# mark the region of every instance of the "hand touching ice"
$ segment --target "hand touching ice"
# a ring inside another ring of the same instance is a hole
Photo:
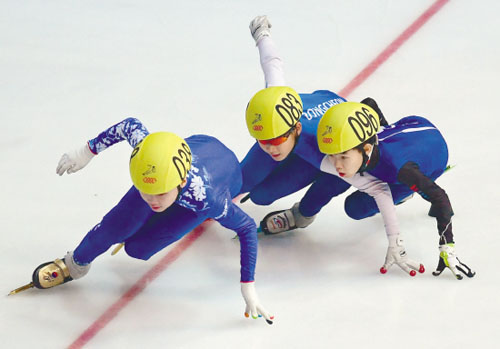
[[[258,298],[255,288],[255,282],[241,282],[241,292],[246,303],[245,316],[247,318],[251,316],[254,320],[261,316],[265,318],[266,322],[272,326],[274,317],[270,315],[267,311],[261,304]]]
[[[398,236],[390,243],[388,248],[384,265],[380,268],[380,272],[383,274],[387,273],[391,266],[395,264],[399,266],[400,268],[411,276],[415,276],[417,271],[421,273],[425,273],[425,269],[423,265],[412,260],[408,258],[404,247],[403,242]]]

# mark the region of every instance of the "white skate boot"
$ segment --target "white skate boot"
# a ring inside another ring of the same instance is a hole
[[[306,217],[301,214],[299,210],[299,203],[295,203],[291,209],[279,211],[275,211],[270,213],[264,217],[260,224],[260,230],[266,234],[276,234],[296,229],[297,228],[302,228],[306,227],[312,223],[315,219],[315,215],[311,217]]]

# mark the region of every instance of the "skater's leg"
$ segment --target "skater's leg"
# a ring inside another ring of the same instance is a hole
[[[379,212],[378,207],[374,198],[367,194],[358,190],[347,197],[345,201],[345,211],[349,217],[358,220],[372,216]],[[394,204],[399,204],[405,199],[413,194],[413,191],[406,186],[405,185],[391,184],[390,187],[393,198]]]
[[[208,219],[206,215],[196,213],[191,210],[174,203],[167,210],[152,217],[137,233],[125,240],[125,250],[129,256],[139,259],[147,260],[153,255],[167,246],[178,240],[191,231],[205,220]]]
[[[305,160],[293,153],[292,153],[268,176],[260,183],[251,190],[250,195],[251,200],[256,204],[261,205],[269,205],[278,199],[296,192],[312,183],[321,172],[316,168]]]
[[[91,230],[87,234],[79,245],[74,251],[73,257],[76,263],[83,265],[88,264],[114,244],[122,242],[137,232],[152,216],[157,215],[144,201],[135,187],[132,187],[112,210],[103,217],[102,221]]]
[[[299,203],[294,204],[291,209],[277,211],[269,213],[261,222],[260,226],[263,232],[267,234],[275,234],[280,233],[298,228],[304,228],[310,225],[314,220],[317,213],[334,197],[346,191],[350,186],[349,184],[338,177],[318,171],[313,183]]]
[[[265,179],[280,163],[280,162],[274,160],[260,148],[259,144],[256,142],[249,151],[241,163],[240,163],[242,174],[243,183],[241,188],[240,193],[246,193],[251,191],[254,187]]]
[[[338,177],[327,173],[321,173],[307,191],[303,198],[302,198],[298,209],[301,214],[306,217],[311,217],[317,214],[323,207],[329,203],[331,199],[343,193],[350,188],[350,184]]]

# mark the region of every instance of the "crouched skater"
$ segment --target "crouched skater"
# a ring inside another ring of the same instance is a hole
[[[447,193],[434,181],[443,174],[447,167],[448,151],[447,145],[438,128],[425,118],[417,116],[408,116],[392,124],[380,128],[379,118],[376,111],[366,104],[354,102],[346,102],[330,107],[318,124],[317,140],[320,151],[326,155],[321,163],[321,169],[342,178],[358,189],[345,199],[345,212],[352,218],[357,220],[372,216],[381,211],[389,243],[385,262],[380,271],[385,274],[392,265],[396,264],[413,277],[417,270],[424,273],[424,266],[408,258],[401,238],[394,205],[403,203],[415,193],[431,203],[430,215],[436,218],[439,237],[439,263],[433,275],[438,276],[447,267],[459,281],[464,275],[470,278],[476,273],[459,259],[455,251],[455,244],[451,220],[453,212]]]
[[[53,287],[84,276],[88,273],[92,262],[114,244],[123,243],[126,253],[133,258],[148,260],[151,256],[178,240],[207,219],[214,219],[223,226],[236,232],[241,245],[241,291],[246,304],[245,317],[251,316],[255,319],[261,315],[271,325],[273,318],[260,303],[255,288],[254,276],[257,254],[257,228],[255,222],[231,201],[240,191],[242,179],[239,163],[233,152],[215,138],[205,135],[194,135],[184,139],[172,133],[166,132],[149,133],[138,119],[128,118],[106,130],[80,148],[63,155],[56,170],[59,175],[74,173],[87,165],[96,155],[116,143],[126,140],[133,148],[130,160],[130,173],[133,185],[114,208],[103,217],[102,221],[89,231],[78,246],[60,259],[40,265],[33,273],[33,286],[42,289]]]

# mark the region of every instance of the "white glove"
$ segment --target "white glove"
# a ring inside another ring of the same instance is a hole
[[[251,22],[249,26],[251,34],[255,41],[257,45],[260,40],[265,36],[270,36],[270,29],[272,26],[270,22],[268,21],[267,16],[263,15],[264,16],[258,16],[254,18]]]
[[[56,173],[61,176],[66,172],[69,174],[76,172],[86,166],[95,155],[96,154],[92,153],[87,143],[81,147],[67,153],[63,154],[60,160],[56,169]]]
[[[447,266],[452,272],[458,280],[462,280],[463,276],[459,272],[463,273],[465,275],[470,278],[475,277],[475,271],[471,270],[468,266],[461,262],[456,255],[453,242],[448,244],[443,245],[439,245],[440,257],[437,269],[433,273],[434,276],[439,276]]]
[[[258,317],[263,316],[268,324],[273,324],[274,316],[270,316],[269,314],[260,303],[255,288],[255,282],[241,282],[241,292],[246,303],[245,316],[247,318],[251,315],[253,319],[257,319]]]
[[[405,249],[403,245],[403,241],[398,237],[393,237],[395,238],[390,238],[390,242],[388,248],[384,265],[380,268],[380,272],[383,274],[387,273],[388,269],[394,264],[397,264],[402,270],[406,272],[411,276],[416,276],[416,270],[422,273],[426,272],[424,266],[408,258]]]

